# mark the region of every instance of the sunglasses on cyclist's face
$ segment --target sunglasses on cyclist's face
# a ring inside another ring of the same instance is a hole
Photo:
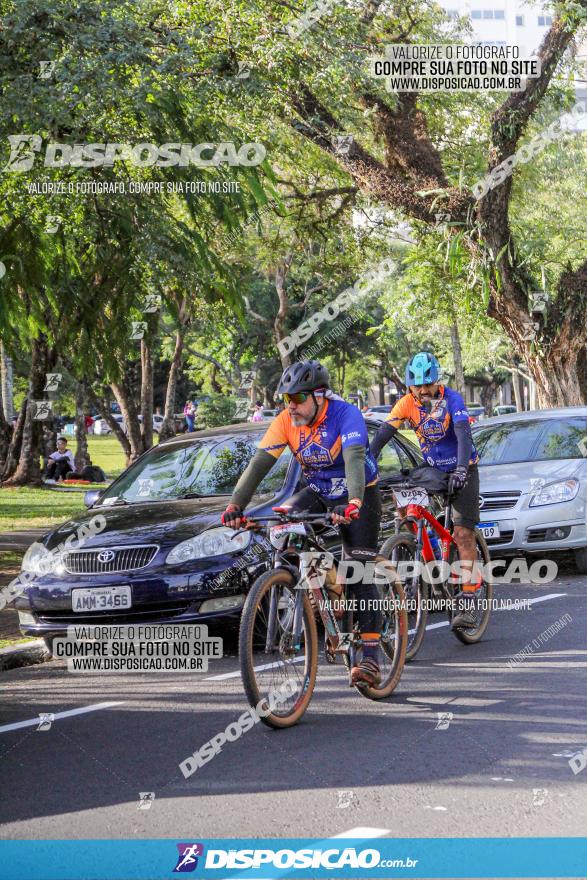
[[[283,396],[283,401],[287,404],[291,403],[298,404],[302,404],[310,397],[310,393],[301,392],[292,394],[284,393]]]

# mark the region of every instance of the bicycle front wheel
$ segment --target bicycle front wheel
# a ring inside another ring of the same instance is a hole
[[[283,568],[262,575],[255,581],[246,599],[241,620],[239,636],[239,658],[244,689],[251,706],[257,709],[262,722],[273,728],[285,728],[296,724],[304,714],[310,702],[315,684],[318,661],[318,641],[316,624],[312,607],[306,592],[302,592],[302,630],[298,645],[296,645],[293,628],[296,605],[300,591],[296,590],[296,581],[292,573]]]

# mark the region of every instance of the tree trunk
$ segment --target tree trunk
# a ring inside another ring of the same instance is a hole
[[[127,436],[123,431],[120,425],[114,418],[105,400],[98,397],[91,387],[87,386],[87,391],[88,397],[93,406],[97,408],[102,418],[106,421],[122,448],[126,458],[127,466],[131,459],[131,446]]]
[[[126,428],[126,433],[130,446],[130,454],[127,458],[127,465],[138,458],[144,451],[139,419],[136,406],[128,390],[122,382],[111,383],[110,386],[120,408]]]
[[[0,405],[0,474],[2,473],[7,456],[12,434],[12,428],[10,423],[6,421],[2,407]]]
[[[141,412],[142,418],[141,431],[143,451],[153,446],[153,356],[151,342],[151,335],[141,340]]]
[[[28,402],[26,397],[22,404],[17,420],[17,422],[13,430],[2,473],[2,481],[6,481],[15,471],[19,460]]]
[[[177,383],[182,364],[184,336],[185,332],[183,328],[177,328],[176,335],[175,348],[169,371],[166,393],[164,416],[164,420],[161,427],[159,438],[160,442],[173,438],[176,434],[175,420],[174,416],[176,404],[176,393]]]
[[[83,383],[78,382],[76,386],[75,402],[76,406],[75,427],[75,435],[77,447],[74,460],[76,473],[80,473],[87,466],[91,464],[91,461],[88,449],[87,432],[85,414],[86,391]]]
[[[456,323],[453,323],[450,328],[453,351],[453,355],[455,371],[455,388],[461,395],[465,396],[465,379],[463,365],[462,349],[458,327]]]
[[[27,398],[27,404],[19,458],[16,469],[12,476],[6,481],[6,485],[41,485],[41,478],[40,455],[42,447],[42,420],[34,419],[35,411],[35,400],[42,399],[46,380],[45,375],[48,365],[48,354],[46,340],[41,333],[38,338],[32,341],[32,357],[29,378],[29,386]]]
[[[55,428],[55,421],[54,419],[49,422],[41,422],[42,432],[43,455],[46,460],[56,449],[56,442],[58,434]]]
[[[13,389],[13,378],[12,359],[7,355],[4,344],[0,340],[0,365],[1,387],[2,406],[6,421],[10,424],[14,416]]]
[[[499,382],[494,379],[481,387],[480,396],[480,403],[485,409],[486,415],[490,415],[493,408],[493,395],[499,386]]]
[[[519,412],[524,411],[524,405],[522,385],[522,378],[519,373],[519,372],[512,370],[511,375],[511,379],[514,395],[514,401]]]

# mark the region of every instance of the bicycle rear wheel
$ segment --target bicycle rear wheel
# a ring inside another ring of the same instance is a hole
[[[293,644],[294,613],[297,596],[296,581],[292,573],[283,568],[262,575],[255,581],[246,599],[241,620],[239,636],[239,657],[244,690],[251,706],[260,709],[261,721],[270,727],[279,728],[290,727],[299,721],[309,705],[315,684],[318,661],[318,638],[314,615],[307,593],[303,592],[302,631],[299,648]],[[272,644],[267,644],[271,621],[273,632]]]
[[[491,614],[491,608],[493,597],[493,585],[489,576],[490,569],[488,565],[490,561],[489,551],[485,539],[477,528],[475,534],[477,550],[477,559],[483,573],[483,582],[478,591],[474,594],[478,604],[474,614],[478,622],[476,626],[465,629],[452,630],[454,636],[464,644],[473,644],[479,641],[486,631]],[[458,551],[455,544],[451,544],[450,563],[458,559]],[[457,585],[449,580],[448,588],[453,598],[458,590]],[[449,611],[448,619],[452,621],[453,612]]]
[[[387,539],[381,547],[380,555],[391,561],[397,572],[398,578],[405,594],[405,599],[407,610],[407,637],[406,662],[411,661],[416,655],[420,648],[425,635],[429,611],[429,600],[430,592],[429,585],[423,578],[421,573],[416,577],[409,576],[405,563],[417,564],[421,561],[417,557],[417,544],[415,536],[403,531]]]

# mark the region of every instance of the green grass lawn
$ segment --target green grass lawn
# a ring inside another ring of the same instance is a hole
[[[0,532],[33,528],[52,527],[84,509],[83,497],[89,486],[81,486],[74,492],[65,492],[44,488],[31,488],[25,487],[0,489]],[[89,435],[88,440],[89,451],[93,463],[103,469],[109,483],[125,469],[125,458],[120,445],[116,439],[110,436],[97,436]],[[72,442],[70,446],[75,455],[76,443]]]
[[[93,464],[101,467],[109,480],[118,476],[125,468],[125,457],[119,442],[113,437],[109,435],[103,436],[88,435],[88,445],[89,451]],[[75,455],[75,443],[71,443],[71,447]]]

